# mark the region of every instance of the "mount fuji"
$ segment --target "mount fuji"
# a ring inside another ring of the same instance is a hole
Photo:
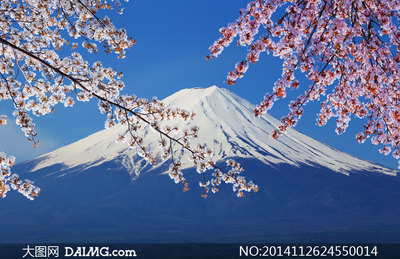
[[[192,123],[200,127],[198,142],[207,144],[214,152],[216,161],[223,166],[226,159],[233,158],[242,164],[246,178],[256,183],[261,189],[256,193],[248,193],[242,198],[237,198],[229,186],[222,186],[221,191],[204,199],[200,197],[199,176],[190,166],[190,161],[183,160],[184,173],[192,190],[182,193],[182,186],[174,184],[164,172],[169,165],[167,161],[153,167],[124,144],[115,142],[116,135],[124,130],[121,125],[98,132],[83,139],[32,160],[17,164],[12,170],[23,178],[32,179],[43,190],[35,201],[29,201],[17,193],[9,193],[7,198],[0,201],[0,242],[149,242],[156,243],[179,242],[225,243],[248,242],[400,242],[400,181],[395,170],[358,158],[330,147],[292,129],[275,141],[270,135],[280,122],[268,114],[254,119],[254,105],[227,90],[214,86],[207,88],[184,89],[164,99],[165,104],[193,111],[197,114],[192,122],[177,121],[180,126]],[[157,136],[150,128],[143,128],[144,142],[151,150],[157,148]]]

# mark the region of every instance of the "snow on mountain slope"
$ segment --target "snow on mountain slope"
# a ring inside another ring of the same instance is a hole
[[[166,98],[164,102],[172,106],[183,108],[196,112],[196,116],[190,124],[197,125],[200,129],[198,142],[207,144],[214,152],[216,160],[232,157],[255,158],[267,165],[273,166],[284,163],[299,167],[303,164],[319,167],[324,167],[345,174],[352,171],[368,171],[396,175],[395,171],[355,157],[327,146],[293,129],[289,129],[286,135],[281,136],[278,140],[274,140],[271,135],[273,130],[279,125],[279,121],[269,114],[255,119],[253,111],[255,106],[242,98],[225,89],[214,86],[207,88],[195,88],[182,90]],[[125,143],[115,143],[116,135],[127,129],[119,125],[110,129],[102,130],[83,139],[39,157],[41,161],[30,171],[34,171],[57,164],[63,164],[65,169],[79,166],[86,168],[92,167],[117,158],[122,159],[122,163],[132,174],[139,175],[142,168],[147,166],[147,162],[135,155],[137,151],[130,149]],[[144,141],[149,145],[150,149],[156,149],[158,137],[149,127],[143,129],[145,137]],[[185,125],[189,122],[177,121],[169,124]],[[190,167],[191,163],[184,160],[184,167]]]

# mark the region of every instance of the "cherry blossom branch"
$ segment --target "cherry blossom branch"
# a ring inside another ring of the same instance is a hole
[[[138,113],[117,102],[102,96],[88,89],[81,81],[57,68],[46,61],[31,53],[19,47],[4,39],[0,38],[0,43],[6,45],[39,62],[63,77],[68,79],[80,88],[103,102],[120,109],[125,112],[129,131],[130,129],[129,118],[127,115],[128,112],[151,127],[157,132],[168,139],[172,142],[176,143],[186,150],[191,153],[194,164],[198,166],[199,173],[203,173],[211,167],[219,171],[224,175],[227,175],[226,180],[235,185],[242,186],[237,188],[239,197],[243,196],[243,190],[250,191],[252,190],[257,191],[258,187],[251,182],[248,183],[242,178],[236,175],[241,172],[235,169],[227,172],[215,165],[215,163],[211,160],[206,160],[204,151],[195,150],[189,146],[187,141],[183,142],[171,136],[167,133],[161,130],[159,126],[154,126],[153,123]],[[173,176],[183,183],[185,187],[184,190],[188,190],[186,181],[178,171],[181,164],[173,161],[171,169]],[[145,150],[143,146],[139,145],[147,158],[154,160]],[[235,162],[229,162],[233,168],[242,168]],[[204,186],[206,191],[203,195],[204,198],[209,189],[207,186]],[[137,140],[133,135],[132,137],[136,142]],[[201,150],[205,149],[202,145],[200,149]],[[209,152],[206,149],[205,152]]]
[[[294,126],[302,114],[302,106],[310,100],[320,100],[320,97],[326,95],[326,100],[322,102],[317,125],[324,126],[329,118],[336,117],[336,132],[339,134],[345,131],[352,115],[363,119],[371,113],[364,131],[355,136],[360,143],[370,136],[373,144],[384,146],[382,153],[387,154],[393,149],[392,155],[400,160],[400,50],[400,31],[399,24],[400,10],[397,1],[356,1],[322,0],[313,1],[273,0],[264,1],[256,0],[249,3],[245,11],[241,11],[239,19],[220,30],[222,37],[211,46],[208,58],[216,58],[237,36],[239,45],[250,46],[246,60],[236,64],[235,69],[228,74],[227,81],[228,85],[234,84],[248,69],[249,63],[257,63],[261,52],[272,53],[284,60],[281,78],[276,81],[272,94],[267,94],[255,111],[256,117],[268,111],[278,99],[286,97],[286,88],[299,88],[294,72],[299,69],[313,82],[305,95],[301,95],[291,102],[289,115],[283,117],[279,130],[285,131],[287,127]],[[332,62],[331,57],[337,61],[331,67],[327,67],[318,72],[318,65],[327,61],[326,65]],[[269,32],[256,40],[254,39],[262,26]],[[275,19],[276,10],[285,11],[284,17]],[[329,86],[333,86],[332,93],[325,94]],[[335,85],[336,79],[340,82]]]

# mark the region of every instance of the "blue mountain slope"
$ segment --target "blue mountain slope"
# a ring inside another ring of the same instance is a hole
[[[192,190],[183,193],[183,186],[174,184],[164,172],[168,161],[155,168],[149,166],[123,144],[115,144],[114,140],[119,128],[101,131],[77,142],[59,149],[33,160],[16,165],[12,170],[23,178],[33,179],[42,190],[39,197],[31,202],[18,193],[10,192],[6,199],[0,199],[0,243],[19,242],[147,242],[201,242],[205,243],[214,242],[228,243],[241,242],[400,242],[400,180],[395,171],[335,150],[294,130],[290,130],[277,141],[269,137],[270,132],[279,121],[268,115],[255,120],[252,112],[253,106],[246,101],[228,91],[214,87],[203,89],[185,89],[167,98],[165,102],[197,112],[195,123],[200,126],[200,141],[209,145],[214,151],[221,167],[227,158],[234,158],[243,165],[247,179],[252,180],[262,188],[258,193],[247,193],[244,198],[237,198],[229,186],[223,186],[220,192],[205,199],[201,198],[201,190],[197,183],[203,179],[186,164],[185,174]],[[144,128],[145,142],[155,143],[151,132]]]
[[[261,188],[260,192],[247,194],[244,198],[237,198],[232,192],[229,186],[222,188],[221,192],[204,199],[200,197],[201,190],[196,184],[200,179],[194,174],[190,177],[191,191],[183,193],[181,186],[172,183],[168,176],[159,174],[157,170],[143,173],[137,180],[132,181],[127,171],[115,160],[86,170],[73,172],[66,177],[58,177],[48,174],[55,171],[57,166],[43,169],[28,176],[40,183],[43,190],[39,198],[32,202],[15,193],[10,193],[9,198],[1,200],[1,216],[0,242],[70,242],[74,241],[91,242],[244,242],[311,241],[343,241],[400,242],[400,224],[399,220],[400,208],[400,180],[396,177],[366,172],[355,172],[348,176],[321,168],[283,166],[273,169],[256,160],[240,160],[247,169],[247,176],[259,184]],[[17,170],[21,170],[29,164],[17,165]]]

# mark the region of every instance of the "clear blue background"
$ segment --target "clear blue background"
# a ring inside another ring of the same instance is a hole
[[[247,74],[232,87],[225,84],[227,72],[233,68],[235,63],[242,60],[246,54],[246,49],[232,45],[217,59],[207,62],[205,57],[208,53],[208,47],[220,37],[219,28],[235,20],[239,13],[239,9],[246,6],[247,1],[237,0],[221,0],[185,1],[181,0],[161,1],[136,0],[124,3],[125,9],[123,16],[107,12],[117,27],[126,28],[129,35],[136,39],[137,44],[127,53],[127,57],[122,60],[117,59],[116,55],[100,53],[96,55],[84,54],[90,61],[101,60],[105,66],[111,66],[124,73],[125,93],[132,93],[138,96],[149,98],[156,96],[162,99],[184,88],[218,86],[225,87],[256,105],[261,101],[266,92],[271,92],[274,83],[281,75],[281,59],[272,56],[262,55],[261,61],[251,66]],[[55,112],[45,117],[35,118],[41,144],[34,151],[31,144],[26,141],[10,116],[8,125],[0,128],[0,150],[17,157],[18,162],[29,159],[76,141],[104,128],[104,116],[98,112],[97,101],[89,103],[78,103],[72,108],[65,109],[62,105],[56,106]],[[397,161],[390,156],[384,156],[379,153],[377,147],[370,144],[369,140],[364,144],[357,143],[354,136],[363,129],[363,121],[353,118],[347,131],[339,137],[335,132],[335,121],[331,120],[327,126],[321,128],[316,125],[316,114],[319,109],[319,103],[309,103],[305,109],[305,114],[296,127],[296,129],[326,144],[364,159],[370,160],[397,169]],[[270,114],[278,118],[288,113],[288,102],[290,98],[286,98],[275,105]],[[11,102],[2,102],[0,106],[0,114],[11,115]],[[304,80],[299,91],[288,94],[293,98],[302,93],[308,86]]]

